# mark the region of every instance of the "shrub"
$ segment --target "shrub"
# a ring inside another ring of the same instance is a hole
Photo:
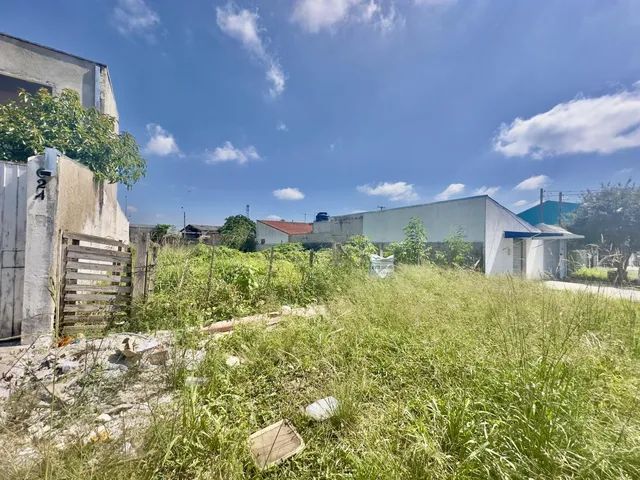
[[[125,132],[119,134],[115,132],[115,119],[99,112],[93,108],[85,109],[81,103],[78,93],[65,88],[59,96],[54,96],[45,89],[41,89],[34,95],[22,90],[17,100],[0,106],[0,160],[26,162],[29,157],[43,152],[46,147],[53,147],[90,168],[99,180],[105,180],[112,183],[119,182],[129,187],[146,174],[146,162],[140,155],[138,146],[133,136]]]

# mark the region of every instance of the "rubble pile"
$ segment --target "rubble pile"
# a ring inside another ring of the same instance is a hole
[[[55,347],[44,341],[29,346],[0,349],[0,426],[0,444],[12,454],[17,462],[28,462],[38,459],[38,446],[46,445],[61,449],[76,442],[84,443],[108,441],[120,441],[123,454],[134,454],[136,446],[134,433],[149,424],[152,415],[161,415],[170,410],[172,402],[171,377],[179,369],[194,370],[205,355],[204,350],[175,349],[172,334],[165,332],[152,335],[124,333],[112,334],[100,339],[89,340],[84,338],[64,339]]]

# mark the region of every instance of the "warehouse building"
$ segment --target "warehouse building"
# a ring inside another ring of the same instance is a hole
[[[431,203],[332,217],[314,222],[310,233],[290,235],[290,241],[300,242],[311,249],[344,242],[356,235],[364,235],[377,245],[383,246],[404,240],[403,229],[413,217],[421,219],[425,225],[429,243],[439,244],[460,230],[468,242],[472,243],[481,260],[483,271],[488,275],[509,274],[531,279],[550,277],[563,278],[566,274],[567,241],[581,237],[559,227],[551,227],[544,224],[533,226],[491,198],[485,195]]]

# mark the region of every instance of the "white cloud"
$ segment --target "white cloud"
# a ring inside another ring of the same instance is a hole
[[[126,208],[127,212],[132,213],[136,213],[138,212],[138,208],[132,205],[128,205]]]
[[[640,83],[636,83],[631,90],[624,90],[613,94],[589,98],[577,98],[568,102],[558,104],[551,109],[527,119],[517,118],[509,125],[503,124],[493,141],[493,148],[507,157],[530,155],[535,158],[565,154],[591,153],[608,154],[624,149],[640,147]]]
[[[232,3],[228,3],[225,7],[216,7],[216,13],[217,25],[225,34],[241,43],[244,48],[248,51],[264,66],[266,78],[270,84],[269,94],[273,97],[277,97],[284,91],[286,82],[286,76],[275,57],[267,51],[264,40],[261,35],[262,31],[258,25],[259,15],[247,9],[237,9]]]
[[[521,211],[523,211],[535,206],[539,204],[539,200],[528,201],[530,200],[519,200],[513,203],[513,207],[517,208]]]
[[[316,33],[322,30],[331,30],[343,23],[360,23],[372,25],[382,31],[388,31],[404,23],[404,18],[397,13],[394,4],[390,1],[387,9],[383,8],[383,0],[296,0],[291,18],[305,30],[311,33]]]
[[[463,193],[465,189],[465,185],[461,183],[452,183],[444,190],[435,196],[435,200],[447,200],[453,196],[459,195]]]
[[[207,156],[206,163],[211,164],[230,162],[235,162],[241,165],[247,163],[252,160],[258,160],[261,158],[255,147],[251,145],[241,149],[234,147],[230,141],[226,141],[221,147],[216,147],[213,152],[207,152]]]
[[[165,156],[173,154],[180,154],[180,151],[173,135],[168,132],[159,125],[155,124],[147,124],[146,128],[150,138],[143,150],[143,152],[149,155],[161,156]]]
[[[125,36],[130,34],[139,35],[151,41],[154,40],[154,31],[160,24],[160,19],[157,13],[148,6],[144,0],[118,0],[113,12],[113,23],[118,31]]]
[[[413,184],[409,184],[403,181],[393,183],[387,182],[379,183],[375,186],[367,185],[369,184],[357,186],[357,190],[360,192],[370,196],[378,196],[385,197],[392,201],[414,201],[418,199],[418,197]]]
[[[485,195],[492,196],[496,194],[500,189],[500,187],[498,186],[491,187],[483,186],[479,188],[478,188],[474,191],[474,195]]]
[[[288,129],[287,125],[283,122],[279,122],[276,127],[277,130],[280,131],[287,132],[288,130]]]
[[[304,193],[297,188],[288,187],[279,189],[273,191],[273,195],[278,199],[283,200],[292,200],[290,201],[301,200],[305,198]]]
[[[532,176],[522,181],[514,187],[514,190],[523,191],[532,190],[536,190],[543,187],[547,185],[550,181],[549,177],[545,175],[535,175],[537,176]]]
[[[266,218],[266,220],[279,221],[283,220],[282,217],[281,217],[277,215],[268,215]]]
[[[433,7],[442,7],[451,5],[457,2],[457,0],[414,0],[414,5]]]

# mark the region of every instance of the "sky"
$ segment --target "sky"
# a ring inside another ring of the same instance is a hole
[[[319,210],[335,215],[483,194],[488,194],[515,212],[534,204],[542,186],[553,200],[559,191],[566,192],[565,200],[578,200],[573,194],[606,183],[640,177],[640,2],[635,0],[559,0],[555,1],[469,0],[305,0],[232,1],[108,0],[0,0],[0,31],[107,64],[115,91],[121,130],[134,134],[148,163],[147,176],[129,191],[121,185],[118,196],[132,223],[183,223],[218,224],[249,207],[251,219],[311,220]]]

